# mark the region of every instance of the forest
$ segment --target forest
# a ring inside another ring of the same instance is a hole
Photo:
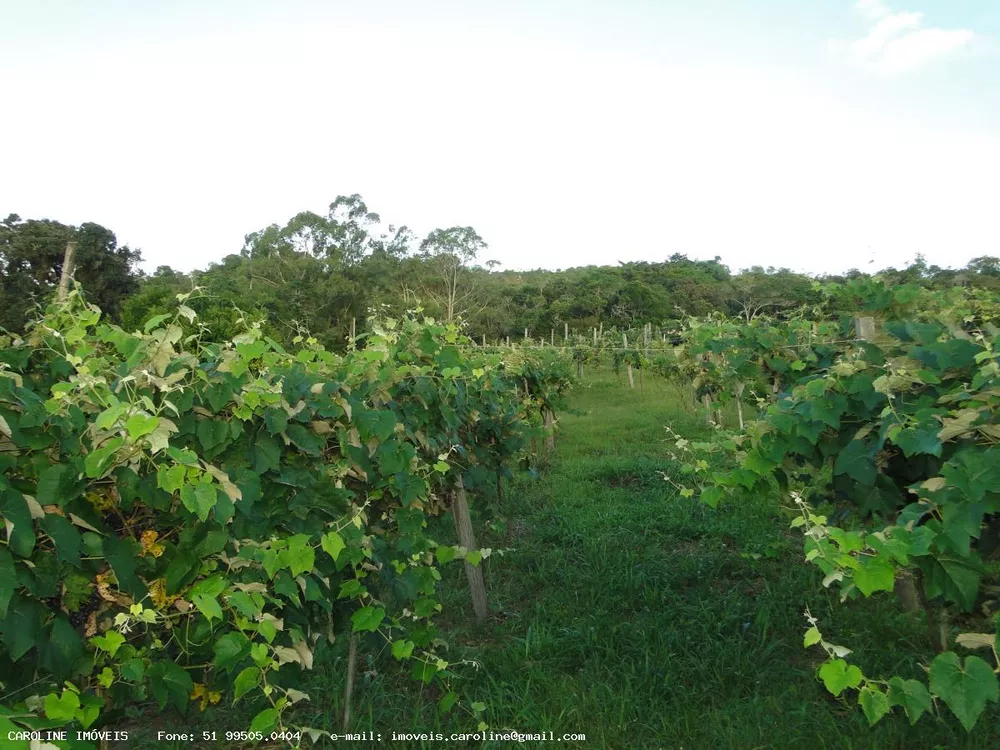
[[[754,267],[733,273],[719,257],[701,262],[676,253],[661,261],[547,271],[504,271],[488,259],[489,245],[471,226],[439,229],[418,240],[406,226],[387,225],[358,195],[336,197],[325,215],[304,211],[282,226],[274,225],[246,234],[245,245],[203,270],[182,273],[164,265],[149,274],[139,270],[141,252],[119,245],[113,231],[90,222],[74,228],[52,220],[23,220],[12,214],[0,226],[0,327],[19,331],[58,281],[66,241],[75,236],[79,247],[76,278],[87,290],[88,298],[128,330],[138,327],[151,317],[169,311],[176,294],[201,290],[190,302],[204,325],[221,337],[236,335],[240,313],[262,323],[266,333],[284,344],[306,331],[330,347],[342,348],[352,319],[363,320],[375,310],[395,315],[417,307],[441,321],[460,320],[471,338],[495,342],[501,339],[544,338],[566,329],[585,333],[595,326],[629,329],[651,323],[665,328],[688,317],[717,312],[747,321],[763,313],[778,318],[821,302],[816,282],[840,282],[870,275],[856,269],[816,279],[784,269]],[[891,284],[915,283],[929,288],[974,287],[1000,290],[1000,258],[978,257],[959,270],[928,266],[918,255],[908,267],[883,270],[879,276]]]

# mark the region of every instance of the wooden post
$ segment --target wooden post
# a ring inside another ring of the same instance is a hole
[[[603,337],[603,322],[602,320],[599,324],[600,335]]]
[[[506,343],[507,347],[510,347],[510,337],[508,334],[506,338]]]
[[[627,337],[626,333],[623,332],[622,337],[622,345],[623,349],[627,349],[628,347]]]
[[[529,332],[527,326],[524,330],[524,338],[525,342],[527,341]]]
[[[356,338],[356,318],[352,316],[350,327],[350,337],[352,341]]]
[[[870,341],[875,337],[875,321],[873,317],[855,317],[856,334],[858,339]]]
[[[471,552],[478,549],[474,535],[463,479],[459,477],[454,491],[453,512],[459,544]],[[481,565],[473,565],[465,561],[465,569],[470,588],[473,607],[477,623],[483,625],[488,617],[487,600]]]
[[[702,395],[702,403],[704,407],[707,411],[707,420],[710,425],[712,422],[712,404],[711,397],[707,394]]]
[[[353,688],[356,672],[357,655],[358,645],[358,633],[353,633],[350,638],[349,646],[348,664],[344,700],[344,710],[342,724],[344,732],[349,729],[351,716],[351,705]]]
[[[568,322],[564,322],[564,340],[568,340],[568,332],[569,334],[568,327]]]
[[[482,346],[485,347],[486,347],[486,337],[484,333],[482,336]]]
[[[550,332],[550,345],[554,347],[554,327]]]
[[[744,420],[742,397],[746,387],[746,383],[740,383],[738,388],[735,392],[738,415],[739,425],[740,431],[744,430],[745,425]]]
[[[904,570],[900,574],[895,583],[895,590],[900,607],[906,612],[911,613],[918,612],[921,608],[919,594],[916,586],[916,582],[912,573]]]
[[[69,284],[75,270],[75,256],[78,243],[74,240],[69,240],[66,245],[60,280],[57,293],[57,302],[64,302],[68,294],[69,288]]]
[[[545,441],[546,451],[551,454],[554,450],[555,446],[554,429],[554,416],[552,410],[547,408],[544,411],[544,423],[547,433]]]
[[[631,362],[627,366],[627,372],[630,388],[635,388],[634,381],[633,372],[633,368]]]
[[[598,331],[597,327],[593,327],[593,345],[595,349],[598,347]]]

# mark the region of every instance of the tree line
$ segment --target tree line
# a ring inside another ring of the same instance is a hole
[[[177,294],[200,290],[190,301],[204,325],[222,340],[242,330],[241,318],[261,321],[267,334],[284,343],[307,331],[332,348],[342,346],[353,320],[363,320],[375,309],[394,315],[418,307],[441,321],[463,321],[476,338],[520,337],[526,329],[537,337],[567,326],[580,331],[599,326],[628,328],[651,322],[659,325],[717,311],[747,321],[764,314],[779,318],[823,300],[815,282],[841,282],[871,276],[855,268],[843,274],[813,277],[782,268],[756,266],[734,273],[718,258],[697,261],[677,252],[659,262],[636,262],[558,270],[511,271],[486,258],[490,246],[471,226],[436,229],[420,240],[408,227],[387,224],[357,195],[336,197],[325,214],[303,211],[283,225],[274,224],[246,235],[243,247],[200,271],[184,272],[162,265],[149,275],[140,270],[141,252],[118,244],[114,232],[93,222],[74,227],[50,220],[24,220],[12,213],[0,226],[0,327],[19,332],[43,305],[59,280],[65,244],[71,239],[78,243],[75,279],[82,284],[89,299],[129,330],[140,328],[147,319],[170,310]],[[1000,290],[1000,257],[978,257],[959,270],[930,265],[919,255],[907,267],[886,269],[877,275],[890,284],[915,283],[932,289],[968,285]]]

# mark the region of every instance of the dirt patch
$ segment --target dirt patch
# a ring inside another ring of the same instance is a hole
[[[641,480],[638,476],[629,473],[610,476],[603,481],[609,486],[615,488],[622,488],[633,487],[641,484]]]
[[[673,555],[686,555],[690,556],[702,551],[703,543],[699,540],[680,540],[672,543],[668,546],[662,548],[665,553]]]

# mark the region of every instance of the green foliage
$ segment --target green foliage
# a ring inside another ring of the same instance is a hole
[[[233,700],[268,704],[254,724],[282,727],[298,671],[310,668],[318,641],[358,630],[407,645],[393,654],[418,666],[422,680],[448,680],[434,623],[440,563],[450,558],[477,561],[487,550],[448,555],[428,531],[427,519],[448,509],[449,494],[458,475],[471,487],[481,466],[495,473],[517,459],[544,410],[552,410],[568,385],[567,361],[528,357],[515,364],[476,354],[455,327],[409,318],[378,321],[361,349],[338,357],[307,338],[293,355],[252,326],[226,343],[205,343],[183,329],[196,319],[185,294],[173,314],[158,315],[133,334],[102,321],[101,311],[73,295],[31,328],[28,337],[0,341],[0,513],[8,531],[0,549],[0,665],[5,691],[42,690],[47,718],[89,726],[101,711],[151,700],[184,714],[193,700],[211,704],[230,692]],[[35,701],[27,698],[14,707],[13,721],[30,727]],[[56,692],[64,679],[72,692]]]
[[[809,346],[793,344],[797,322],[785,323],[786,346],[805,352],[794,362],[786,355],[762,353],[760,331],[769,329],[759,319],[743,325],[729,324],[728,336],[720,336],[718,323],[706,335],[694,328],[685,347],[703,358],[702,371],[693,378],[694,387],[733,391],[731,381],[757,383],[761,376],[774,377],[776,398],[738,440],[722,436],[713,444],[730,457],[730,470],[709,474],[696,449],[679,438],[675,447],[692,453],[689,475],[702,487],[680,489],[714,507],[725,497],[747,496],[776,482],[796,503],[792,525],[805,533],[805,558],[824,573],[823,587],[839,586],[842,600],[893,592],[899,575],[916,573],[923,599],[933,608],[973,613],[986,596],[987,558],[996,548],[1000,510],[1000,426],[1000,356],[996,351],[997,331],[991,322],[997,308],[981,295],[972,293],[975,314],[953,293],[932,293],[919,287],[888,287],[867,279],[822,288],[832,312],[849,308],[879,315],[875,335],[867,340],[832,339],[847,332],[847,324],[829,321],[799,328],[810,333]],[[895,706],[902,706],[913,722],[927,709],[924,692],[910,683],[872,680],[844,660],[849,651],[821,641],[813,617],[805,646],[820,644],[830,655],[818,674],[833,695],[858,688],[859,703],[871,723],[877,722]],[[954,652],[938,656],[931,668],[930,693],[951,709],[966,729],[972,729],[987,700],[996,700],[995,668],[975,656],[963,666]]]

